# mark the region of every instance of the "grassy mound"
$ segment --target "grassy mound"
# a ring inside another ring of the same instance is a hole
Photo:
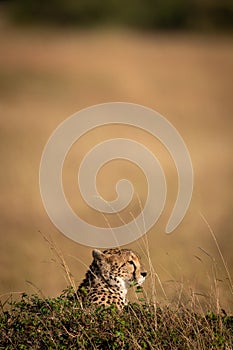
[[[204,316],[199,315],[183,307],[175,310],[169,307],[163,308],[145,303],[137,304],[130,304],[121,312],[112,307],[106,309],[101,307],[95,308],[89,306],[84,309],[75,297],[71,289],[67,289],[58,298],[44,299],[36,295],[30,296],[23,294],[20,301],[8,302],[2,306],[2,311],[0,315],[0,349],[233,349],[233,316],[221,315],[210,313]]]

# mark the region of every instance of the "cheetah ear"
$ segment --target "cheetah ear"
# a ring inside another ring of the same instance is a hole
[[[102,259],[104,255],[100,250],[96,249],[95,248],[92,252],[92,255],[94,259],[98,260],[102,260]]]

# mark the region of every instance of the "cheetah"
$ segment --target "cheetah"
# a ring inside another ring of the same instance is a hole
[[[78,288],[78,294],[83,302],[87,301],[94,304],[109,306],[113,303],[120,311],[127,304],[126,295],[129,288],[132,284],[139,286],[144,282],[147,273],[143,268],[141,264],[139,255],[134,251],[127,249],[107,249],[102,252],[96,249],[92,251],[93,260],[86,274],[85,278]]]

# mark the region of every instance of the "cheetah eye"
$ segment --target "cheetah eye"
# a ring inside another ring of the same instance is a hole
[[[134,262],[131,260],[130,259],[129,264],[130,264],[134,266]]]

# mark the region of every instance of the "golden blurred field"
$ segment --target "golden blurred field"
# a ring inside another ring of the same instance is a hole
[[[4,299],[12,292],[37,292],[37,288],[47,295],[58,295],[67,285],[66,275],[43,236],[50,237],[59,248],[74,277],[76,284],[80,282],[91,259],[91,249],[73,242],[57,231],[49,219],[43,207],[40,195],[38,177],[41,154],[49,136],[58,125],[76,111],[95,104],[113,101],[126,101],[144,105],[156,110],[168,119],[182,135],[190,152],[194,169],[195,182],[192,202],[189,210],[181,225],[170,235],[165,235],[164,229],[176,197],[176,172],[172,163],[162,146],[149,135],[130,129],[120,128],[97,130],[97,135],[89,134],[75,146],[68,157],[64,171],[64,185],[67,195],[74,208],[89,222],[95,221],[103,225],[103,218],[90,211],[82,202],[74,183],[78,165],[83,155],[95,142],[110,136],[129,135],[137,140],[141,140],[153,150],[161,161],[168,179],[168,201],[164,212],[158,222],[147,235],[151,259],[160,282],[156,279],[157,299],[165,300],[164,291],[169,300],[187,293],[197,293],[201,301],[211,302],[211,294],[216,302],[220,297],[220,307],[232,310],[232,297],[229,286],[229,280],[215,243],[201,214],[205,216],[215,234],[230,274],[232,274],[233,262],[232,250],[233,246],[232,202],[233,196],[232,134],[233,48],[231,37],[202,36],[191,34],[145,34],[123,31],[84,31],[45,29],[18,29],[1,27],[0,82],[1,195],[0,200],[1,232],[0,261],[0,294]],[[145,185],[143,175],[131,165],[112,163],[103,170],[98,183],[100,192],[108,199],[113,199],[114,193],[113,187],[117,177],[130,175],[140,196],[145,193]],[[140,253],[144,246],[142,240],[129,245]],[[150,278],[145,287],[150,290]]]

